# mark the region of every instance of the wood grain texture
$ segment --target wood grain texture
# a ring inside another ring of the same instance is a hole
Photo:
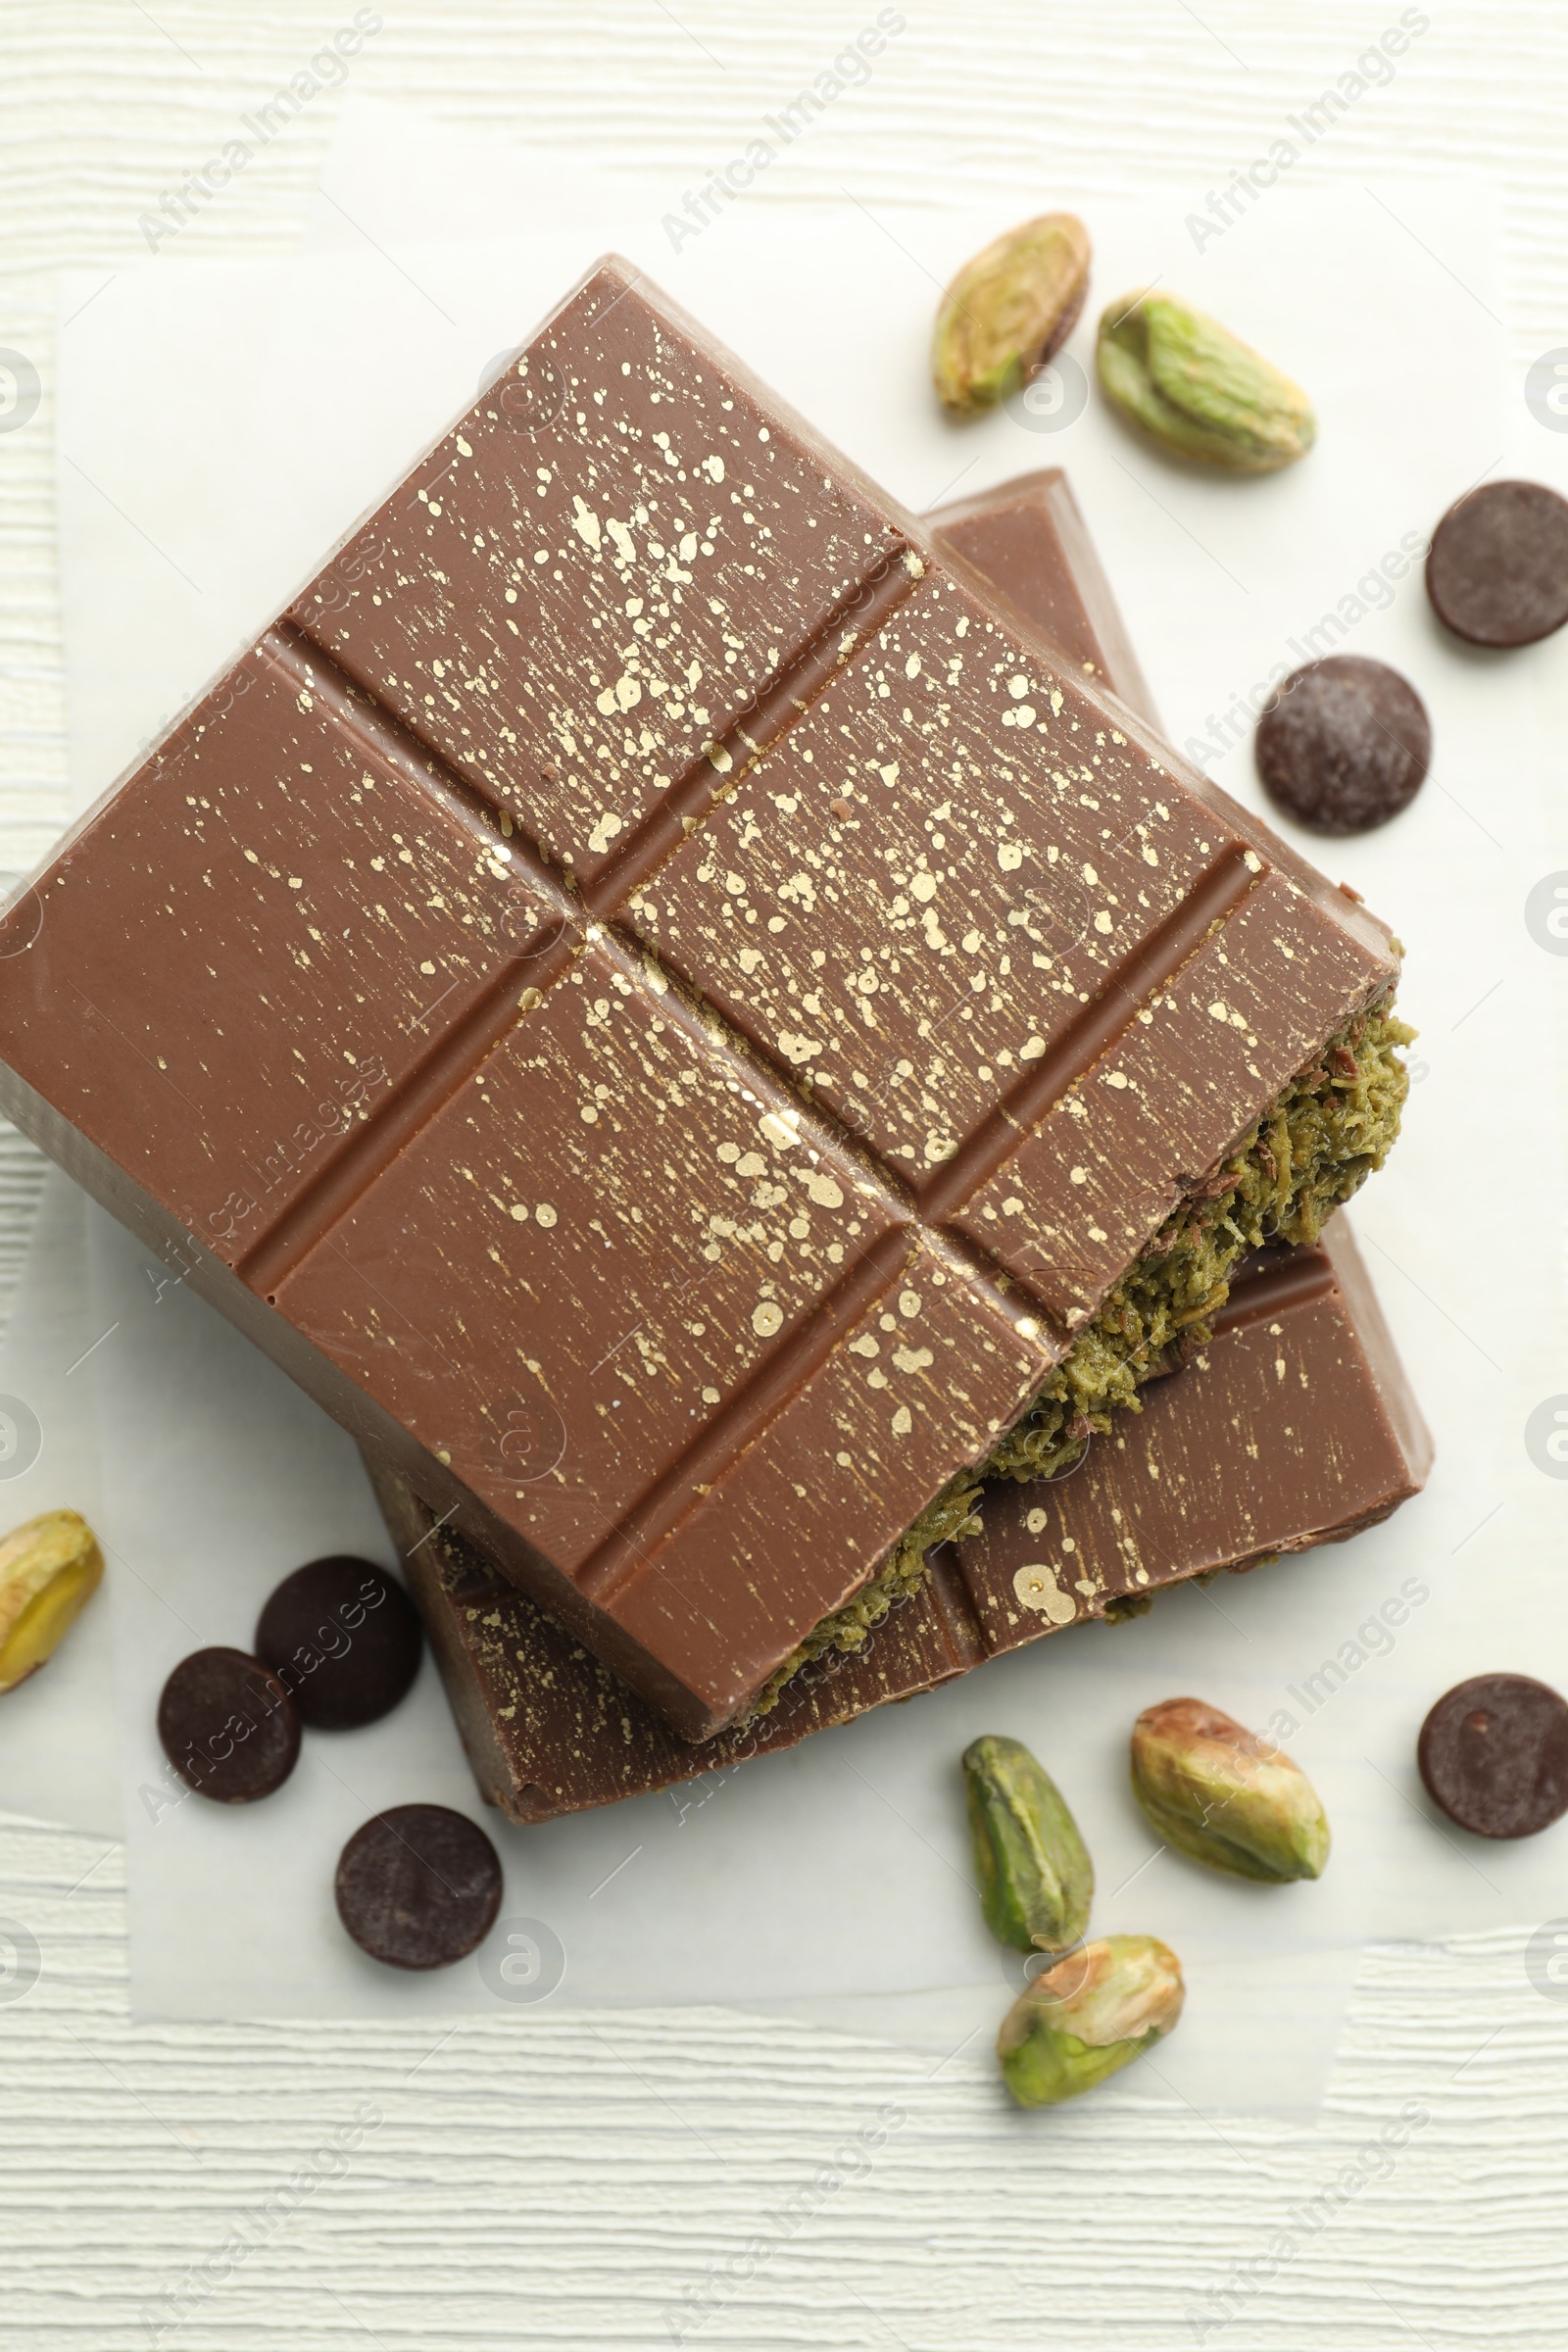
[[[663,2311],[719,2275],[793,2198],[800,2224],[749,2278],[726,2276],[694,2341],[716,2352],[809,2346],[1165,2352],[1198,2342],[1187,2311],[1268,2247],[1271,2234],[1410,2098],[1430,2112],[1389,2178],[1364,2187],[1207,2340],[1236,2352],[1389,2352],[1402,2344],[1532,2352],[1568,2342],[1568,2275],[1560,2220],[1568,2159],[1568,2006],[1541,1997],[1525,1974],[1525,1934],[1369,1953],[1320,2130],[1135,2109],[1017,2117],[971,2055],[946,2063],[714,2012],[539,2015],[440,2033],[380,2026],[131,2027],[119,1852],[87,1838],[0,1823],[0,1913],[37,1937],[44,1973],[0,2012],[0,2110],[6,2115],[4,2340],[20,2352],[120,2352],[152,2340],[138,2313],[209,2255],[367,2098],[385,2118],[165,2341],[190,2352],[317,2352],[319,2347],[652,2347],[672,2341]],[[286,253],[296,242],[335,103],[325,95],[151,262],[137,221],[353,14],[315,0],[262,0],[240,12],[180,0],[4,0],[0,11],[0,342],[32,358],[43,385],[36,416],[0,445],[0,868],[31,864],[61,821],[65,763],[53,515],[54,270]],[[1139,180],[1205,192],[1250,160],[1400,14],[1394,1],[1099,0],[947,0],[913,7],[868,86],[839,100],[772,175],[766,199],[919,200],[933,184],[1038,182],[1050,202]],[[788,11],[672,0],[419,0],[393,7],[354,69],[361,85],[478,128],[697,185],[876,14],[869,0],[800,0]],[[1568,24],[1551,0],[1440,6],[1390,88],[1373,90],[1298,166],[1301,179],[1398,171],[1493,171],[1507,192],[1509,318],[1519,367],[1564,338]],[[0,1297],[24,1235],[37,1173],[26,1148],[0,1137]],[[857,2180],[823,2189],[828,2173],[886,2103],[903,2113]]]

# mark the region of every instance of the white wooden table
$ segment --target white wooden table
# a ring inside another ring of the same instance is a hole
[[[37,1938],[42,1975],[0,2010],[0,2341],[19,2352],[110,2352],[158,2340],[197,2352],[313,2352],[314,2347],[615,2346],[824,2346],[1152,2352],[1200,2342],[1195,2312],[1233,2352],[1467,2346],[1555,2352],[1568,2343],[1568,2008],[1532,1989],[1521,1932],[1456,1947],[1372,1951],[1319,2129],[1085,2106],[1044,2119],[1009,2113],[985,2060],[947,2063],[710,2011],[578,2017],[549,2011],[439,2033],[369,2026],[130,2027],[120,1853],[99,1839],[0,1823],[0,1916]],[[0,868],[28,865],[60,822],[65,756],[52,517],[52,271],[61,265],[152,266],[137,220],[352,17],[348,2],[0,0],[0,343],[34,360],[43,388],[35,417],[0,439]],[[973,187],[1037,178],[1044,206],[1138,178],[1222,187],[1400,15],[1395,0],[1201,1],[911,0],[870,86],[839,101],[793,150],[798,186],[907,197],[939,175]],[[708,177],[876,14],[870,0],[797,0],[789,10],[663,0],[392,0],[353,70],[361,85],[476,126],[613,164]],[[1495,172],[1508,191],[1510,314],[1519,364],[1568,339],[1568,23],[1551,0],[1438,1],[1392,86],[1370,90],[1297,167],[1300,176],[1468,167]],[[323,94],[183,233],[182,252],[244,257],[291,250],[331,126]],[[10,1280],[37,1179],[31,1152],[0,1138],[0,1287]],[[1426,2117],[1386,2179],[1367,2178],[1352,2155],[1409,2101]],[[1337,2180],[1319,2230],[1290,2216]],[[302,2175],[341,2126],[355,2144]]]

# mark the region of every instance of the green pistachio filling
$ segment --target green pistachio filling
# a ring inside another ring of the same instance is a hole
[[[893,1605],[924,1582],[927,1552],[963,1532],[976,1532],[985,1480],[1005,1477],[1025,1481],[1055,1476],[1079,1459],[1092,1434],[1108,1431],[1114,1410],[1139,1407],[1138,1386],[1204,1345],[1239,1260],[1268,1243],[1311,1244],[1328,1218],[1384,1161],[1396,1137],[1409,1078],[1396,1052],[1415,1035],[1385,1004],[1362,1013],[1329,1040],[1192,1199],[1187,1200],[1115,1288],[1020,1417],[982,1463],[959,1473],[920,1515],[873,1577],[847,1604],[823,1619],[776,1672],[753,1704],[752,1715],[769,1711],[792,1675],[827,1650],[857,1650]]]

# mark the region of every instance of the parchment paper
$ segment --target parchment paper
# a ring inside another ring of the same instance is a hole
[[[74,1508],[102,1535],[100,1479],[84,1260],[89,1203],[62,1173],[49,1171],[26,1259],[0,1346],[0,1533],[50,1509]],[[101,1587],[52,1660],[0,1700],[0,1808],[35,1819],[118,1837],[122,1822],[112,1690],[111,1604]],[[112,1590],[117,1570],[112,1556],[106,1560],[106,1587]]]
[[[566,1954],[560,1999],[885,2002],[902,1992],[926,2016],[1004,1978],[969,1894],[956,1756],[980,1730],[1024,1737],[1064,1784],[1099,1865],[1096,1930],[1152,1929],[1189,1954],[1219,1951],[1326,1983],[1359,1941],[1548,1918],[1561,1902],[1563,1837],[1486,1846],[1433,1820],[1413,1769],[1414,1732],[1434,1695],[1484,1664],[1568,1681],[1568,1625],[1558,1599],[1563,1482],[1526,1449],[1526,1423],[1565,1378],[1560,1293],[1559,1098],[1547,1049],[1563,969],[1523,919],[1531,886],[1568,859],[1546,805],[1542,726],[1561,702],[1561,645],[1499,660],[1469,656],[1434,628],[1414,573],[1389,588],[1356,585],[1500,459],[1544,472],[1510,411],[1491,247],[1474,192],[1402,186],[1365,195],[1286,190],[1196,257],[1180,201],[1085,204],[1098,242],[1097,299],[1160,275],[1243,330],[1313,389],[1323,439],[1308,464],[1265,482],[1212,482],[1130,442],[1096,401],[1056,431],[1015,413],[950,428],[925,393],[922,359],[936,280],[1039,194],[972,216],[746,207],[670,252],[655,199],[618,222],[506,244],[396,245],[363,187],[350,199],[361,242],[294,264],[162,266],[107,284],[68,330],[61,359],[62,504],[75,778],[88,798],[283,600],[606,242],[626,249],[896,492],[917,508],[1035,465],[1067,464],[1172,731],[1254,806],[1245,727],[1228,751],[1215,722],[1333,610],[1346,616],[1344,643],[1405,668],[1433,710],[1438,764],[1414,808],[1383,834],[1328,848],[1328,862],[1394,921],[1410,951],[1402,1001],[1424,1029],[1405,1138],[1355,1219],[1440,1446],[1428,1494],[1359,1541],[1234,1584],[1170,1595],[1132,1626],[1086,1629],[711,1784],[527,1833],[503,1833],[510,1913],[543,1922]],[[140,1799],[156,1686],[191,1639],[242,1640],[270,1582],[313,1550],[379,1540],[346,1442],[186,1293],[155,1302],[134,1245],[102,1229],[99,1312],[122,1330],[98,1355],[110,1520],[148,1582],[119,1592],[139,2004],[185,2014],[262,2014],[494,2000],[477,1959],[426,1985],[388,1984],[341,1946],[325,1894],[338,1842],[365,1813],[415,1792],[475,1807],[428,1671],[404,1713],[348,1743],[313,1740],[293,1784],[240,1823],[195,1801],[150,1816]],[[1124,1788],[1126,1729],[1142,1705],[1187,1689],[1279,1733],[1321,1788],[1336,1829],[1335,1860],[1320,1886],[1267,1890],[1228,1885],[1157,1851]],[[1366,1632],[1385,1597],[1421,1592],[1396,1636]],[[168,1543],[172,1496],[197,1501],[195,1545]]]

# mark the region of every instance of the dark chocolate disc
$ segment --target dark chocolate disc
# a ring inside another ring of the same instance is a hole
[[[372,1562],[346,1555],[332,1555],[308,1564],[284,1579],[264,1606],[256,1631],[255,1651],[283,1682],[305,1726],[315,1729],[349,1729],[375,1721],[395,1707],[411,1688],[419,1664],[422,1637],[417,1613],[401,1584]]]
[[[1499,1673],[1474,1677],[1445,1693],[1428,1714],[1418,1740],[1418,1766],[1433,1800],[1458,1825],[1481,1836],[1505,1839],[1530,1836],[1551,1825],[1568,1809],[1568,1702],[1544,1684],[1525,1676]]]
[[[214,1646],[188,1655],[169,1676],[160,1698],[157,1721],[160,1740],[172,1765],[193,1790],[218,1801],[236,1805],[269,1796],[289,1777],[298,1758],[301,1740],[299,1717],[282,1683],[261,1660],[232,1648]]]
[[[1568,502],[1544,484],[1507,480],[1482,486],[1457,502],[1442,518],[1431,540],[1426,568],[1427,589],[1435,612],[1447,628],[1466,640],[1486,647],[1518,647],[1546,637],[1568,621]]]
[[[1423,702],[1406,680],[1388,665],[1362,657],[1333,656],[1302,667],[1288,678],[1264,710],[1256,736],[1256,761],[1262,782],[1275,801],[1300,823],[1323,834],[1346,835],[1382,825],[1405,808],[1425,780],[1431,758],[1431,727]]]
[[[483,1939],[497,1917],[503,1888],[503,1871],[496,1849],[482,1830],[461,1813],[436,1805],[410,1803],[371,1818],[349,1839],[340,1856],[335,1883],[336,1903],[345,1930],[370,1956],[389,1965],[412,1970],[425,1970],[451,1965],[472,1951]]]

